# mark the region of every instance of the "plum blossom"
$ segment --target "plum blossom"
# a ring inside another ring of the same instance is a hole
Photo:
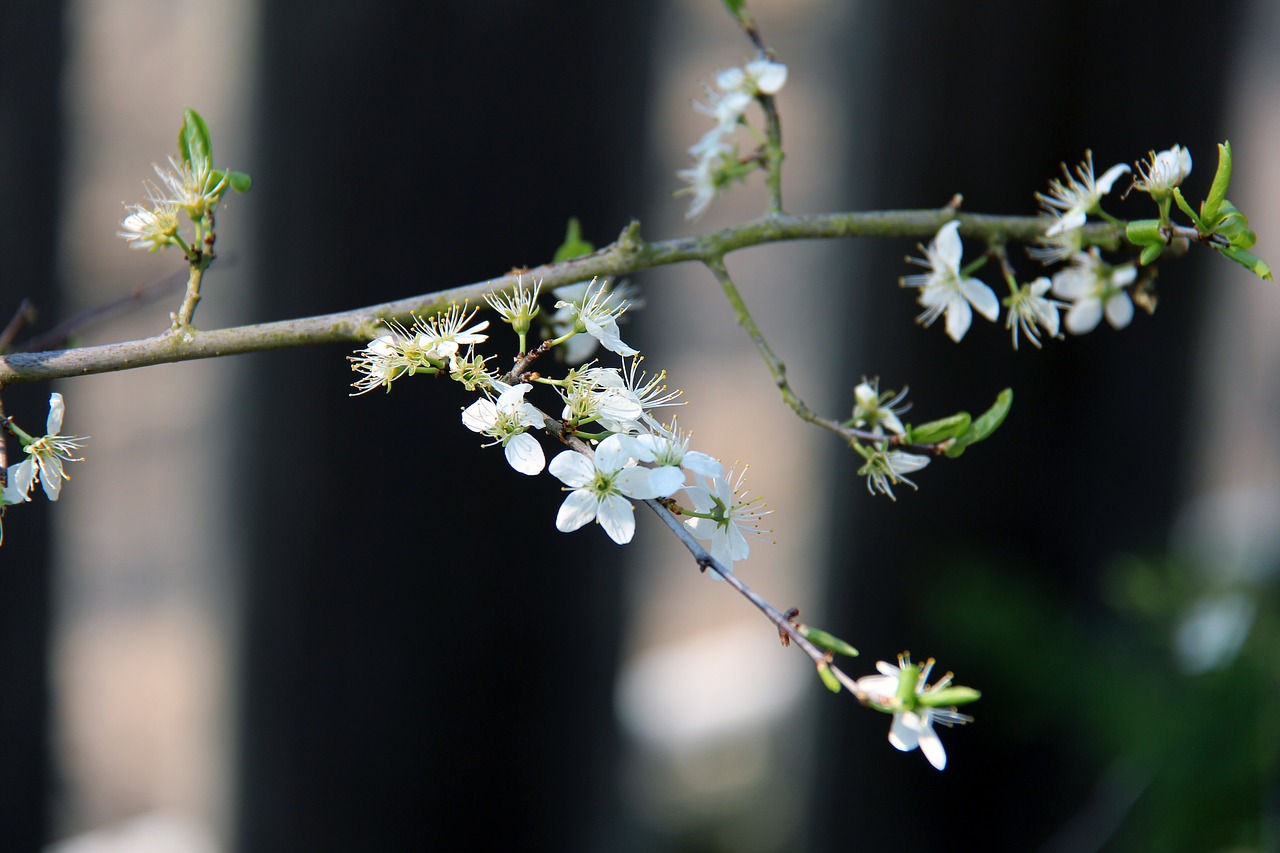
[[[873,495],[877,492],[887,495],[890,499],[896,501],[892,486],[902,482],[916,489],[916,484],[904,475],[922,469],[930,463],[930,457],[897,450],[884,450],[876,448],[864,449],[860,447],[855,447],[867,460],[857,473],[867,477],[867,488],[869,493]]]
[[[904,403],[907,392],[905,388],[895,396],[892,391],[881,393],[878,388],[878,378],[868,381],[864,379],[854,390],[855,405],[852,414],[853,426],[866,429],[883,436],[885,430],[898,435],[904,434],[905,430],[899,416],[910,409],[910,404]]]
[[[130,211],[121,223],[122,231],[117,232],[118,236],[126,240],[132,248],[155,252],[170,244],[170,240],[178,231],[177,207],[175,203],[163,197],[153,184],[146,183],[150,205],[135,204],[126,208]]]
[[[1037,348],[1041,347],[1038,326],[1053,339],[1059,336],[1059,308],[1068,304],[1045,296],[1052,284],[1048,278],[1042,276],[1029,283],[1024,283],[1016,293],[1004,300],[1007,309],[1005,326],[1011,330],[1013,348],[1017,351],[1019,331]]]
[[[1113,328],[1123,329],[1131,322],[1134,310],[1132,301],[1126,289],[1137,277],[1137,269],[1131,264],[1111,266],[1102,261],[1096,248],[1086,252],[1076,253],[1068,267],[1054,274],[1052,288],[1053,294],[1073,303],[1066,315],[1064,323],[1068,331],[1077,335],[1086,334],[1096,327],[1104,315]]]
[[[539,441],[526,432],[529,427],[544,428],[546,418],[540,410],[524,400],[524,394],[532,388],[528,382],[510,386],[494,381],[492,387],[500,391],[497,401],[480,398],[462,411],[462,419],[465,426],[472,431],[490,436],[495,439],[491,444],[502,443],[507,461],[514,470],[527,475],[537,475],[545,467],[545,457]]]
[[[65,414],[65,403],[62,395],[56,392],[51,395],[45,435],[25,445],[24,450],[29,456],[24,461],[8,468],[8,484],[4,492],[4,502],[9,503],[19,502],[9,499],[20,495],[24,501],[35,482],[41,484],[49,500],[58,501],[62,481],[71,479],[64,471],[64,463],[84,460],[73,453],[83,447],[88,436],[61,436],[60,432]]]
[[[949,708],[934,707],[927,704],[928,696],[949,687],[952,677],[950,673],[933,685],[926,687],[926,681],[934,663],[931,658],[919,667],[912,664],[907,656],[899,657],[899,667],[880,660],[876,665],[880,675],[860,677],[856,682],[857,688],[871,705],[894,714],[888,739],[896,749],[906,752],[919,748],[931,764],[940,771],[946,767],[946,752],[934,728],[935,723],[950,726],[970,722],[972,718]],[[903,687],[903,680],[910,683]]]
[[[633,438],[640,449],[638,458],[644,462],[652,463],[652,479],[661,488],[672,487],[663,496],[669,495],[685,486],[684,469],[708,479],[724,476],[724,466],[717,460],[705,453],[689,449],[690,436],[680,430],[673,419],[670,427],[660,426],[657,432],[637,435]]]
[[[547,471],[572,489],[558,511],[556,525],[561,532],[572,532],[596,520],[616,544],[627,544],[633,537],[635,528],[634,507],[627,498],[642,500],[661,496],[651,477],[650,469],[636,465],[627,437],[614,435],[602,440],[591,459],[575,450],[564,450],[551,461]]]
[[[994,321],[999,313],[999,302],[993,291],[984,283],[976,279],[965,277],[960,267],[963,250],[962,242],[958,234],[959,220],[952,220],[941,227],[928,247],[921,246],[925,259],[907,258],[908,262],[927,268],[928,273],[905,276],[901,280],[902,286],[922,288],[917,301],[926,309],[917,319],[925,326],[931,325],[939,316],[946,315],[946,328],[948,335],[958,343],[968,331],[972,320],[971,306],[989,320]]]
[[[572,323],[569,327],[573,332],[588,334],[608,350],[623,356],[638,355],[637,351],[621,340],[617,320],[629,308],[629,303],[620,299],[616,304],[613,299],[619,294],[610,290],[607,282],[596,283],[594,279],[585,289],[581,300],[567,301],[562,299],[556,303],[556,308],[567,311],[566,319]]]
[[[696,515],[684,522],[698,539],[710,542],[709,554],[727,570],[732,571],[734,561],[746,560],[750,551],[750,545],[745,535],[766,536],[770,532],[759,528],[760,519],[773,511],[765,508],[759,497],[747,499],[748,492],[743,488],[746,467],[736,477],[732,468],[722,477],[710,477],[707,486],[691,486],[686,488],[686,494],[693,505],[693,512],[686,511],[685,515]],[[712,573],[712,577],[719,579],[718,574]]]
[[[1073,177],[1064,163],[1062,167],[1065,180],[1051,179],[1049,187],[1049,195],[1035,194],[1045,211],[1056,219],[1045,231],[1045,236],[1053,237],[1065,231],[1081,227],[1085,222],[1088,214],[1096,212],[1102,197],[1108,193],[1121,174],[1131,172],[1127,164],[1116,164],[1095,180],[1091,151],[1086,151],[1085,160],[1077,166]]]
[[[1149,160],[1138,164],[1139,176],[1135,178],[1132,185],[1134,189],[1156,197],[1166,196],[1188,176],[1192,168],[1192,161],[1188,150],[1177,144],[1170,149],[1159,152],[1150,152]]]

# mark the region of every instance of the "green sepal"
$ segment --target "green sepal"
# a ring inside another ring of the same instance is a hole
[[[1242,248],[1234,246],[1219,247],[1215,246],[1221,254],[1250,270],[1264,280],[1272,281],[1273,277],[1271,269],[1265,261]]]
[[[920,705],[931,707],[948,707],[971,703],[979,699],[982,694],[977,690],[969,687],[956,685],[937,690],[926,691],[917,698]]]
[[[959,457],[967,446],[986,439],[1002,424],[1011,407],[1013,396],[1012,388],[1005,388],[997,396],[995,403],[973,422],[969,430],[955,439],[955,443],[947,450],[947,456],[953,458]]]
[[[198,174],[210,167],[213,161],[211,138],[207,125],[198,112],[188,106],[185,110],[183,127],[179,130],[178,142],[179,152],[184,162]]]
[[[1147,266],[1156,260],[1162,253],[1165,247],[1165,243],[1161,242],[1144,246],[1139,259],[1140,265]]]
[[[953,415],[917,426],[909,427],[904,438],[904,442],[912,444],[932,444],[962,435],[968,431],[972,422],[969,412],[960,412]]]
[[[1200,217],[1205,223],[1216,223],[1219,217],[1220,210],[1225,198],[1232,174],[1232,155],[1229,141],[1218,144],[1219,158],[1217,170],[1207,197],[1201,206]]]
[[[237,192],[242,193],[248,192],[252,187],[253,179],[246,173],[234,170],[228,170],[226,173],[228,183],[231,188]]]
[[[919,681],[920,668],[913,664],[908,663],[900,668],[896,697],[901,707],[911,709],[915,707],[917,698],[916,686]]]
[[[819,677],[830,691],[838,694],[841,690],[841,685],[838,679],[830,670],[829,665],[824,662],[817,664],[816,667]]]
[[[592,253],[595,249],[594,245],[582,239],[580,221],[575,217],[571,217],[568,222],[564,241],[556,251],[552,261],[557,263]]]
[[[1130,243],[1141,246],[1164,245],[1166,238],[1162,230],[1162,222],[1157,219],[1148,219],[1144,220],[1137,220],[1129,222],[1126,227],[1126,237]]]
[[[845,641],[825,631],[805,625],[796,625],[797,632],[814,645],[826,651],[851,657],[859,656],[858,650]]]

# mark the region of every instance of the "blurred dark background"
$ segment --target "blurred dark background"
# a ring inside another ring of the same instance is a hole
[[[440,384],[349,400],[343,348],[244,356],[215,408],[230,499],[213,536],[234,544],[223,694],[227,764],[212,836],[235,850],[829,850],[863,848],[944,849],[960,838],[988,850],[1277,850],[1275,607],[1274,559],[1247,582],[1222,580],[1172,545],[1199,488],[1197,453],[1231,442],[1232,413],[1206,410],[1195,386],[1218,288],[1261,287],[1199,252],[1161,272],[1159,312],[1130,326],[1011,353],[1006,332],[978,321],[962,345],[911,324],[913,299],[893,284],[913,243],[887,241],[852,252],[819,276],[823,302],[792,309],[839,318],[846,334],[804,342],[825,365],[835,412],[864,373],[912,390],[919,418],[986,407],[1003,386],[1015,388],[1014,412],[999,434],[955,463],[931,465],[896,503],[869,499],[847,449],[821,447],[827,587],[818,594],[830,628],[864,650],[855,674],[908,648],[984,691],[973,726],[941,733],[951,761],[943,774],[884,743],[888,719],[827,696],[814,679],[789,727],[804,729],[799,754],[770,763],[768,786],[802,792],[802,811],[751,841],[730,826],[762,806],[750,799],[675,821],[636,805],[613,687],[626,654],[627,572],[645,572],[595,534],[566,539],[548,522],[561,493],[551,477],[520,478],[455,423],[466,396]],[[681,224],[671,168],[696,135],[668,139],[661,82],[674,64],[671,28],[713,22],[727,48],[695,64],[703,78],[750,55],[726,16],[651,3],[290,3],[245,4],[254,35],[225,48],[244,64],[238,150],[258,184],[221,219],[242,221],[236,273],[251,283],[226,325],[324,313],[478,280],[550,258],[573,215],[601,245],[633,216],[652,216],[651,240],[728,223]],[[1274,103],[1234,104],[1249,4],[1102,4],[834,4],[794,1],[752,5],[793,76],[779,99],[789,146],[828,132],[850,141],[824,187],[839,209],[939,207],[960,190],[969,211],[1033,213],[1033,192],[1092,147],[1099,171],[1179,142],[1196,156],[1188,193],[1201,198],[1212,176],[1214,143],[1245,134],[1231,115],[1274,111]],[[77,173],[65,164],[77,122],[64,77],[82,5],[65,1],[0,5],[0,311],[36,297],[45,329],[63,312],[58,283],[71,274],[66,213]],[[74,806],[79,783],[55,726],[58,516],[41,503],[10,514],[0,564],[0,840],[22,851],[93,827]],[[1247,637],[1211,667],[1181,663],[1172,640],[1203,595],[1227,590],[1249,597]],[[7,412],[38,423],[48,388],[14,388],[3,396]],[[820,106],[787,97],[805,75],[827,81]],[[632,323],[643,350],[663,339],[642,312]],[[153,67],[140,65],[131,99],[147,99]],[[141,796],[99,816],[119,820],[148,805]],[[1275,147],[1237,154],[1240,175]],[[160,160],[172,139],[168,130],[139,161]],[[679,290],[653,286],[648,301],[679,300]],[[760,188],[732,190],[751,210]],[[805,55],[818,32],[832,50]],[[177,127],[183,101],[162,107]]]

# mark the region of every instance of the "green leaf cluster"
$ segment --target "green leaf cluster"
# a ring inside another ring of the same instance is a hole
[[[1012,388],[1005,388],[998,395],[994,404],[974,420],[968,412],[961,412],[917,426],[908,426],[903,442],[910,444],[937,444],[947,441],[952,441],[946,451],[947,456],[953,458],[961,456],[966,448],[987,438],[1002,424],[1011,407],[1013,396]]]

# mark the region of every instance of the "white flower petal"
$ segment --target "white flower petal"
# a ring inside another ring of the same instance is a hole
[[[64,418],[65,408],[63,396],[59,393],[54,392],[50,397],[50,409],[47,420],[47,429],[46,431],[48,435],[59,435]]]
[[[919,725],[919,718],[912,712],[895,713],[889,735],[889,742],[900,751],[910,751],[916,749],[919,745],[920,732]]]
[[[724,467],[719,461],[707,454],[692,450],[685,453],[681,464],[686,470],[709,479],[724,476]]]
[[[1133,304],[1127,292],[1122,291],[1114,294],[1106,300],[1105,311],[1107,319],[1111,326],[1116,329],[1123,329],[1131,322],[1134,312]]]
[[[600,502],[598,513],[598,520],[612,540],[618,544],[627,544],[633,537],[635,528],[634,511],[632,504],[619,495],[611,494],[604,497]]]
[[[960,288],[963,295],[973,307],[983,316],[990,321],[995,321],[999,313],[1000,303],[992,289],[984,283],[976,279],[965,279],[960,284]]]
[[[963,251],[962,241],[958,234],[960,224],[958,220],[952,220],[941,227],[935,236],[934,245],[936,256],[950,271],[958,271]]]
[[[631,457],[630,448],[622,436],[614,434],[604,439],[596,448],[594,464],[599,471],[609,473],[617,471],[625,466]]]
[[[572,450],[565,450],[558,454],[551,462],[547,469],[549,473],[569,486],[575,488],[579,488],[589,485],[594,481],[596,470],[595,466],[582,454]]]
[[[1103,313],[1101,301],[1096,298],[1085,298],[1075,303],[1067,313],[1065,320],[1066,329],[1073,334],[1080,335],[1090,332],[1097,326],[1101,319]]]
[[[961,341],[971,325],[972,313],[968,302],[958,294],[952,294],[948,300],[948,305],[946,311],[946,332],[957,343]]]
[[[545,465],[545,457],[540,443],[532,436],[527,433],[520,433],[509,440],[504,448],[505,457],[512,468],[521,473],[528,475],[535,475],[541,472]]]
[[[29,457],[22,462],[9,466],[7,473],[8,484],[4,492],[4,500],[8,503],[14,503],[30,501],[29,493],[34,483],[36,470],[34,457]]]
[[[940,739],[932,726],[926,723],[924,728],[918,735],[918,745],[922,752],[932,765],[938,770],[946,769],[946,753]]]
[[[476,401],[462,411],[462,421],[469,430],[479,433],[484,433],[497,423],[498,411],[492,401],[483,398]]]
[[[595,519],[599,502],[595,495],[584,489],[578,489],[570,493],[563,502],[558,512],[556,522],[557,529],[563,532],[573,532]]]
[[[637,500],[653,499],[660,496],[658,492],[652,483],[652,469],[641,467],[631,467],[619,471],[614,480],[614,488],[622,494]]]
[[[1096,182],[1095,187],[1099,196],[1107,194],[1110,190],[1115,181],[1120,175],[1130,172],[1130,167],[1126,164],[1121,163],[1115,165],[1106,171]]]
[[[662,466],[651,470],[650,482],[656,497],[670,497],[685,486],[685,474],[680,468],[673,466]]]

